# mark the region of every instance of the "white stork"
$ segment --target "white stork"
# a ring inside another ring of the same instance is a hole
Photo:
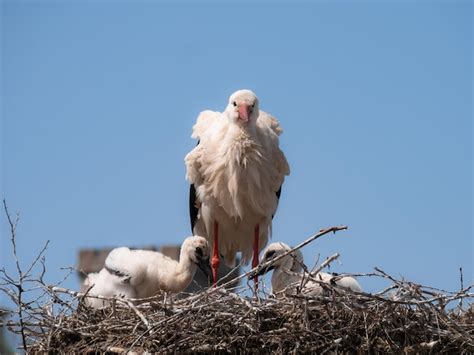
[[[267,243],[271,231],[272,219],[276,211],[284,178],[291,171],[285,156],[279,147],[279,135],[283,132],[275,118],[259,109],[259,100],[251,90],[239,90],[231,95],[224,112],[206,111],[201,112],[193,129],[192,137],[198,140],[198,144],[185,158],[188,180],[191,184],[190,191],[190,214],[193,233],[205,236],[213,245],[211,264],[215,284],[217,280],[217,272],[220,256],[231,267],[235,265],[236,253],[240,251],[245,264],[253,257],[252,267],[258,266],[258,254]]]
[[[282,258],[260,272],[260,275],[274,269],[271,281],[272,285],[272,292],[275,294],[282,293],[290,293],[294,292],[294,288],[300,285],[302,280],[303,274],[302,275],[303,256],[300,250],[296,250]],[[347,288],[355,292],[362,292],[361,286],[353,277],[347,276],[341,276],[320,272],[313,276],[317,280],[329,284],[335,284],[342,287]],[[262,262],[266,262],[283,254],[291,250],[287,244],[279,242],[270,244],[264,252]],[[304,291],[309,294],[317,295],[322,294],[323,289],[318,282],[308,281],[305,286]]]
[[[206,239],[198,236],[193,236],[185,239],[181,247],[179,262],[168,257],[159,252],[146,250],[131,250],[126,247],[117,248],[112,250],[105,261],[105,265],[99,273],[90,273],[83,284],[89,289],[88,294],[108,297],[119,296],[127,298],[144,298],[153,296],[160,290],[173,293],[178,293],[185,289],[193,279],[196,267],[200,267],[206,274],[209,269],[210,248]],[[101,308],[108,303],[96,298],[86,297],[86,303],[95,308]]]

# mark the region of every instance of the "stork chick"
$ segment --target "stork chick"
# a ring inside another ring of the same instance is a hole
[[[276,211],[284,178],[290,172],[287,160],[279,147],[279,136],[282,131],[277,120],[269,114],[259,110],[259,100],[251,90],[239,90],[231,95],[224,112],[205,111],[201,112],[193,129],[192,137],[198,139],[198,144],[185,158],[187,173],[186,177],[191,184],[189,206],[193,233],[205,236],[213,246],[211,265],[215,284],[221,256],[228,266],[235,266],[236,252],[240,252],[245,264],[253,257],[252,267],[257,266],[259,252],[267,243],[271,229],[272,219]]]
[[[128,298],[144,298],[154,296],[160,290],[172,293],[177,293],[183,291],[193,279],[197,267],[201,268],[208,275],[210,248],[206,239],[199,236],[192,236],[185,239],[181,247],[179,262],[168,257],[159,252],[146,250],[131,250],[126,247],[115,248],[110,252],[100,273],[90,273],[83,284],[90,290],[88,294],[109,297],[118,296]],[[95,298],[86,297],[86,303],[95,308],[100,308],[105,306],[108,302]]]
[[[285,293],[289,294],[294,293],[294,289],[301,284],[303,276],[303,256],[300,250],[295,250],[263,270],[258,274],[262,275],[271,270],[273,270],[271,281],[272,285],[272,291],[274,294]],[[313,278],[328,284],[334,284],[351,290],[357,292],[362,292],[361,286],[353,277],[345,276],[342,277],[322,272],[318,272]],[[280,242],[269,244],[264,252],[262,262],[267,262],[291,250],[287,244]],[[323,293],[323,289],[319,283],[309,280],[305,285],[303,292],[313,295],[319,295]]]

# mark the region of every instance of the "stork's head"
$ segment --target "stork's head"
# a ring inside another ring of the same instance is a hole
[[[259,274],[260,275],[264,274],[271,270],[276,269],[283,269],[291,271],[296,273],[302,271],[303,256],[300,250],[296,250],[276,261],[268,267],[260,271]],[[267,262],[281,255],[286,253],[291,250],[291,247],[286,244],[282,242],[277,242],[271,244],[265,249],[261,263]]]
[[[185,255],[203,271],[206,275],[210,275],[210,263],[209,265],[210,249],[209,244],[205,238],[198,236],[192,236],[187,238],[186,238],[182,245],[181,250],[181,255]]]
[[[227,106],[225,112],[231,122],[243,125],[255,124],[259,113],[258,102],[258,98],[252,91],[248,90],[238,90],[231,95]]]

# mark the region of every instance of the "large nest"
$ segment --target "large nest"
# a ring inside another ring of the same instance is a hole
[[[274,297],[261,290],[258,295],[250,293],[251,289],[248,285],[231,290],[223,288],[210,289],[178,299],[164,298],[152,298],[138,304],[125,299],[111,299],[112,306],[99,310],[90,309],[83,301],[84,294],[57,287],[45,287],[47,303],[30,304],[23,309],[23,323],[11,320],[6,323],[12,331],[25,335],[29,352],[107,352],[111,353],[134,352],[233,352],[240,350],[271,353],[348,351],[413,353],[426,352],[474,353],[474,308],[466,302],[474,296],[467,289],[456,293],[448,293],[409,282],[395,280],[381,270],[377,270],[369,276],[394,280],[393,284],[378,294],[356,293],[325,283],[325,295],[309,296],[297,291],[294,295]]]
[[[116,302],[114,307],[94,311],[80,304],[76,311],[53,315],[42,313],[38,321],[28,325],[28,334],[34,340],[30,351],[92,352],[97,351],[122,352],[127,351],[168,352],[233,351],[240,350],[277,353],[288,353],[292,351],[325,353],[330,351],[397,352],[461,352],[472,353],[474,349],[474,311],[471,307],[463,311],[459,309],[447,311],[445,305],[462,295],[441,295],[415,284],[405,282],[397,285],[398,292],[384,295],[354,294],[329,285],[325,296],[308,297],[303,294],[278,298],[266,298],[246,297],[225,289],[193,295],[177,301],[172,304],[159,301],[151,301],[135,306],[122,302]],[[54,302],[62,303],[58,297]]]
[[[107,298],[111,306],[98,310],[87,307],[84,298],[90,295],[46,284],[43,279],[45,273],[43,249],[25,272],[21,269],[17,259],[14,232],[12,227],[13,253],[17,262],[18,279],[0,269],[0,291],[8,295],[17,307],[8,319],[0,321],[12,331],[20,335],[23,348],[29,352],[91,353],[100,352],[116,353],[143,352],[259,352],[266,353],[313,352],[317,353],[334,352],[424,353],[439,352],[474,353],[474,314],[472,286],[464,288],[461,274],[461,289],[457,292],[448,292],[397,279],[378,269],[369,274],[352,276],[380,278],[388,282],[388,287],[377,293],[355,293],[332,284],[320,283],[324,290],[322,294],[311,296],[304,292],[303,284],[293,287],[291,295],[272,296],[262,282],[259,287],[256,293],[249,284],[230,289],[229,285],[252,278],[256,272],[326,233],[342,230],[347,227],[333,227],[321,231],[288,252],[216,288],[209,288],[198,293],[173,297],[162,295],[143,300],[130,300],[118,298]],[[339,256],[334,254],[312,272],[317,272]],[[40,268],[39,275],[33,277],[32,273],[36,266]],[[313,277],[305,267],[306,276],[303,281]]]

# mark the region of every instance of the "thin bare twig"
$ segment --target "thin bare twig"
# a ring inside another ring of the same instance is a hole
[[[16,242],[16,230],[19,220],[19,215],[18,212],[14,222],[11,217],[8,209],[7,204],[5,199],[3,199],[3,203],[4,209],[10,229],[10,238],[12,246],[12,250],[19,278],[17,282],[12,284],[17,288],[18,294],[18,312],[20,324],[21,331],[21,335],[23,346],[24,351],[28,352],[25,330],[24,330],[23,307],[23,282],[24,274],[21,269],[17,253]]]

